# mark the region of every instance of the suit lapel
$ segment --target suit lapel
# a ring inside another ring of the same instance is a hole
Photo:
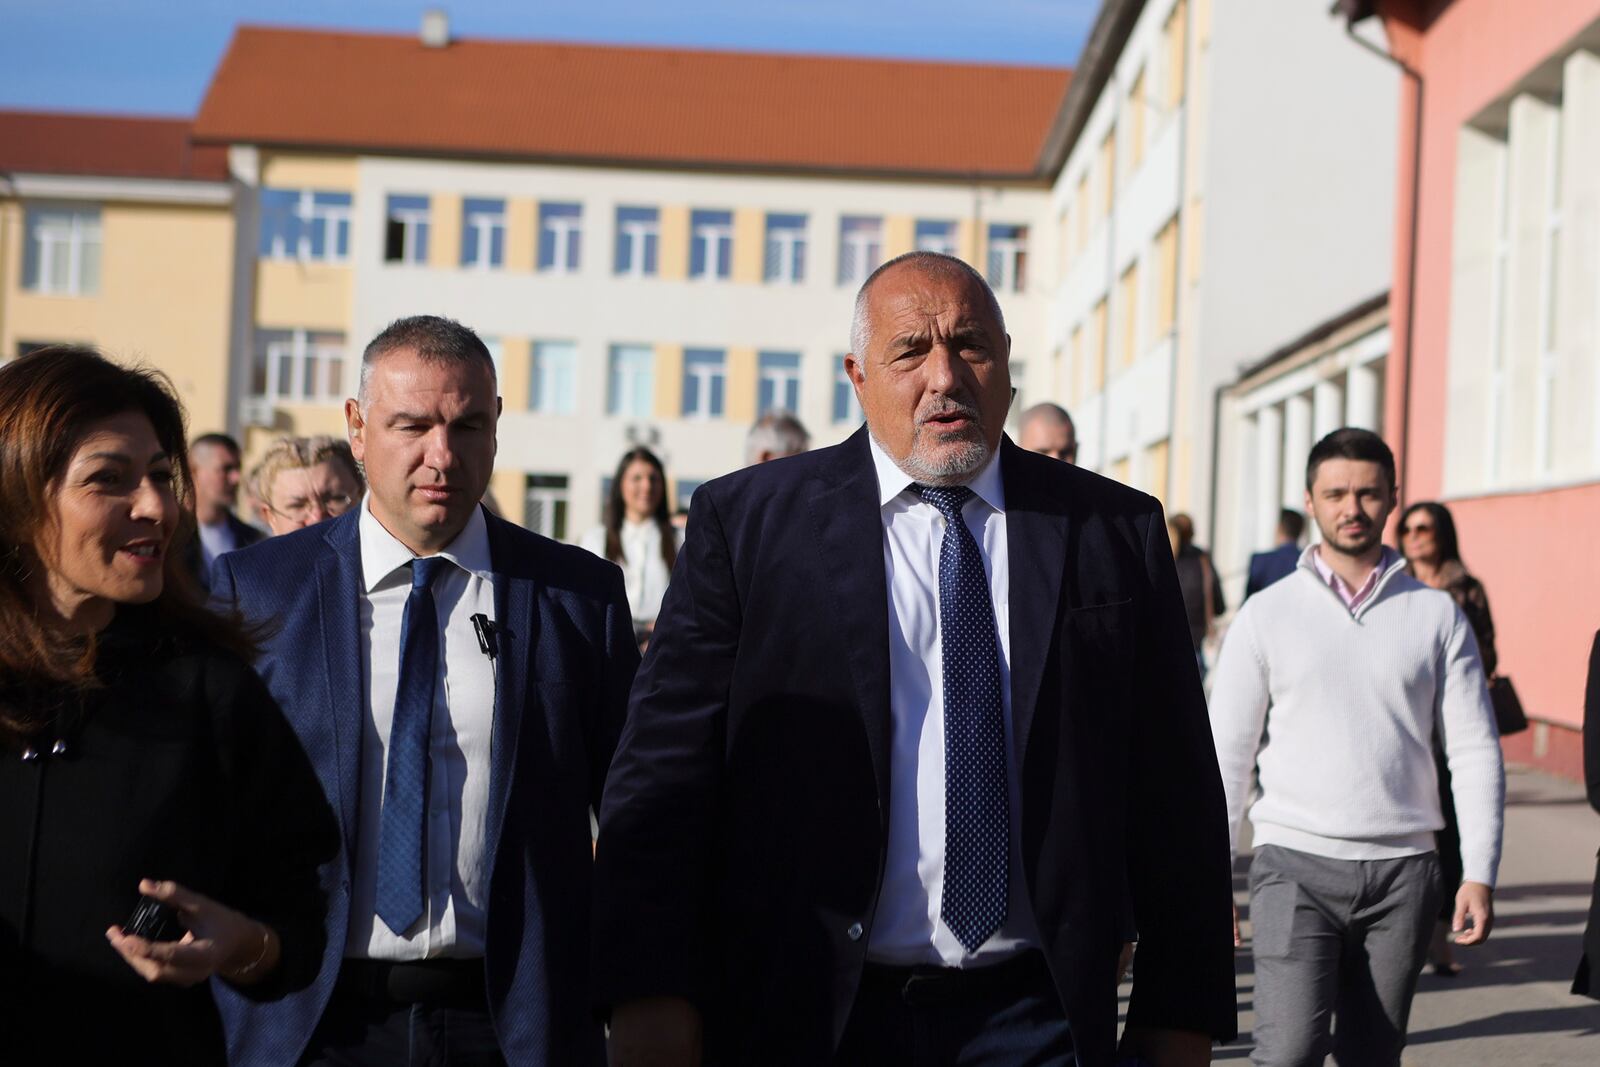
[[[1009,573],[1009,599],[1012,706],[1015,752],[1019,765],[1026,752],[1043,675],[1055,635],[1062,591],[1062,578],[1067,556],[1068,502],[1064,496],[1051,496],[1037,480],[1027,476],[1023,460],[1028,458],[1007,439],[1002,440],[1002,475],[1006,497],[1007,549]]]
[[[828,597],[826,616],[818,624],[837,631],[846,652],[870,749],[882,817],[887,818],[889,793],[890,675],[888,651],[888,599],[877,481],[864,427],[838,449],[838,463],[807,484],[808,501],[821,562],[819,570],[826,577]]]
[[[500,527],[501,520],[486,513],[490,534],[490,555],[494,575],[495,627],[495,704],[492,728],[489,806],[486,819],[486,847],[492,870],[517,760],[517,749],[524,715],[528,714],[528,666],[532,663],[538,634],[537,583],[510,566]]]
[[[358,606],[363,584],[356,510],[351,512],[348,520],[340,519],[330,526],[326,539],[333,551],[324,554],[317,562],[318,602],[321,606],[322,647],[335,745],[336,775],[340,816],[346,842],[354,842],[358,820],[361,748],[366,710],[364,701]]]

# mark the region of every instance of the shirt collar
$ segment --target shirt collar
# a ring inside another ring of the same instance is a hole
[[[358,527],[364,590],[370,593],[398,570],[411,562],[416,555],[388,531],[370,510],[371,495],[367,494],[361,505]],[[485,579],[490,579],[492,574],[487,527],[481,507],[474,507],[466,525],[453,541],[438,553],[461,569]]]
[[[1398,552],[1388,546],[1383,546],[1377,564],[1359,589],[1353,589],[1331,567],[1323,558],[1319,546],[1314,544],[1304,550],[1320,578],[1338,593],[1353,610],[1368,598],[1388,572],[1404,562]]]
[[[887,454],[869,432],[869,445],[875,467],[879,490],[880,509],[911,489],[915,482]],[[1000,451],[998,447],[982,468],[965,484],[994,511],[1004,514],[1005,500],[1000,460]]]

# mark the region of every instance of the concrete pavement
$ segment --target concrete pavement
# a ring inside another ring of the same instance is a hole
[[[1600,1002],[1570,994],[1600,843],[1600,817],[1589,808],[1578,785],[1529,771],[1508,771],[1504,850],[1496,899],[1496,926],[1484,946],[1456,951],[1464,972],[1451,980],[1424,973],[1414,1005],[1403,1067],[1600,1067]],[[1215,1050],[1214,1063],[1244,1065],[1250,1056],[1254,980],[1246,920],[1246,944],[1237,957],[1241,1040]],[[1234,883],[1242,917],[1247,915],[1244,872],[1248,859],[1241,857]]]

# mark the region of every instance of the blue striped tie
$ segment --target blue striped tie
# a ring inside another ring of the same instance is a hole
[[[945,747],[945,872],[939,917],[968,952],[976,951],[1005,921],[1008,906],[1009,808],[998,640],[992,597],[979,547],[960,511],[973,494],[965,486],[939,487],[916,485],[915,490],[946,518],[939,560],[939,619],[941,632]]]
[[[438,673],[439,629],[431,583],[450,560],[437,556],[412,560],[412,587],[404,610],[401,637],[399,681],[389,742],[380,827],[376,885],[376,915],[397,935],[403,936],[424,913],[423,840],[433,700]]]

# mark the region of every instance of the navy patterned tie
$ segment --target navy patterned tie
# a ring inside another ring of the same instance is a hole
[[[388,749],[380,827],[376,885],[376,914],[392,932],[403,936],[424,913],[423,836],[433,700],[438,671],[439,629],[431,583],[450,560],[436,556],[412,560],[412,587],[403,613],[399,677]]]
[[[944,515],[945,527],[939,558],[939,616],[941,632],[945,745],[945,875],[939,916],[968,952],[976,951],[1004,922],[1008,906],[1009,806],[997,630],[991,594],[979,547],[960,511],[973,492],[964,486],[940,487],[916,485],[916,492]]]

